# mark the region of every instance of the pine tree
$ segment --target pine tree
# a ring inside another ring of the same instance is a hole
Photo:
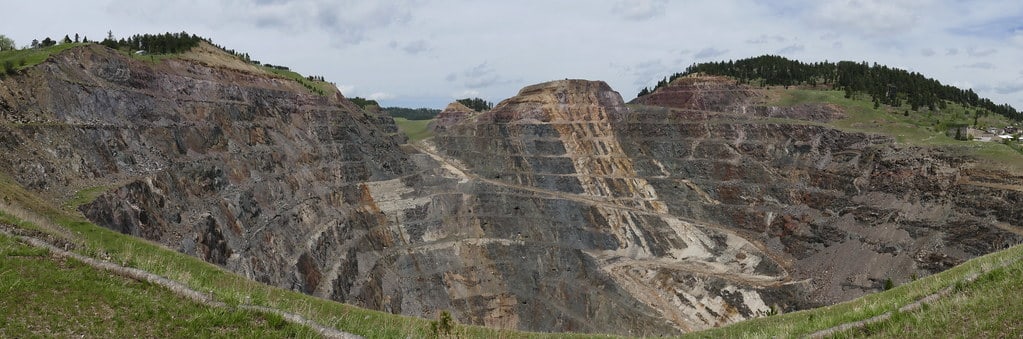
[[[638,97],[646,96],[646,95],[650,94],[651,91],[646,87],[643,87],[637,96]]]

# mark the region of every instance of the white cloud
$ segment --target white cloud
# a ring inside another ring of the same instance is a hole
[[[997,52],[997,51],[998,50],[989,48],[987,49],[980,49],[973,47],[972,47],[967,50],[967,54],[972,57],[985,57],[993,54]]]
[[[877,36],[903,33],[912,29],[918,22],[921,8],[932,5],[932,1],[924,0],[839,0],[815,2],[807,5],[817,6],[813,11],[813,17],[817,24],[827,29],[871,36]]]
[[[355,86],[342,84],[337,86],[339,91],[345,96],[347,97],[353,95],[356,88]]]
[[[376,92],[369,95],[367,99],[376,100],[385,100],[397,98],[394,94],[383,92]]]
[[[612,12],[621,17],[628,20],[640,21],[663,15],[665,11],[667,0],[618,0],[612,8]]]
[[[502,78],[488,62],[484,62],[458,73],[454,73],[448,74],[445,78],[446,81],[453,82],[460,80],[465,87],[475,89],[485,88],[510,82],[509,80]]]
[[[1010,42],[1017,46],[1022,47],[1023,47],[1023,29],[1016,29],[1010,37]]]
[[[819,38],[821,40],[833,40],[839,38],[839,34],[835,32],[827,32],[827,33],[820,35]]]
[[[920,50],[920,54],[923,56],[928,57],[933,56],[937,53],[931,48],[924,48]]]
[[[759,37],[752,39],[747,40],[744,42],[751,44],[765,44],[771,42],[779,43],[783,43],[787,40],[784,36],[776,35],[769,36],[762,33]]]
[[[784,47],[777,51],[777,54],[784,55],[789,55],[801,52],[805,50],[805,46],[801,44],[794,44]]]
[[[388,43],[388,46],[393,49],[401,50],[410,55],[417,55],[423,52],[429,51],[429,47],[428,43],[424,40],[420,39],[403,44],[401,44],[396,41],[392,41]]]
[[[673,70],[669,67],[660,59],[653,59],[640,62],[630,66],[623,67],[622,69],[634,77],[633,85],[637,87],[647,87],[671,73],[677,72],[680,70]]]
[[[1023,91],[1023,83],[1019,82],[1014,83],[1003,83],[998,85],[994,87],[994,91],[1000,94],[1014,94]],[[1019,109],[1019,107],[1016,108]]]
[[[402,47],[402,50],[409,54],[415,55],[430,49],[425,40],[416,40],[409,43]]]
[[[344,46],[362,43],[379,29],[408,22],[419,0],[388,0],[370,1],[348,0],[239,0],[222,3],[185,1],[174,2],[122,0],[113,0],[105,9],[112,15],[119,18],[130,17],[136,20],[150,20],[155,24],[168,24],[179,26],[191,21],[198,21],[215,25],[246,26],[257,29],[282,31],[293,35],[306,34],[314,32],[326,35],[335,46]]]
[[[722,55],[728,52],[728,50],[721,50],[711,47],[703,49],[698,52],[697,51],[693,58],[700,59],[707,59],[717,57]]]
[[[456,94],[451,96],[452,99],[471,98],[475,97],[479,97],[482,93],[476,90],[465,90],[460,92]]]
[[[989,62],[976,62],[978,63],[956,65],[957,68],[976,69],[994,69],[995,65]]]

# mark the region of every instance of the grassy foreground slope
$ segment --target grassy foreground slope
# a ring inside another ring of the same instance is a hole
[[[76,260],[56,257],[47,250],[23,244],[8,236],[0,235],[0,292],[4,297],[0,299],[0,337],[20,337],[28,333],[46,337],[70,337],[74,336],[103,337],[291,337],[312,335],[309,329],[289,323],[277,315],[233,309],[209,307],[186,300],[161,287],[125,278],[95,269]]]
[[[266,285],[249,279],[155,243],[102,228],[67,210],[55,207],[64,204],[51,204],[0,174],[0,222],[68,244],[75,253],[150,272],[184,284],[193,290],[206,291],[215,299],[230,305],[243,304],[266,307],[296,314],[326,326],[371,338],[435,337],[430,320],[396,315],[361,308]],[[227,319],[236,319],[224,326],[247,322],[274,325],[265,329],[258,326],[249,333],[257,337],[284,335],[297,331],[289,327],[278,330],[273,319],[259,320],[266,315],[195,306],[196,312],[213,312],[209,319],[197,322],[198,332],[181,332],[186,338],[205,330],[220,331],[218,325]],[[19,303],[6,289],[17,284],[24,295],[45,295],[53,287],[42,281],[9,278],[5,275],[15,267],[29,265],[33,262],[5,262],[0,268],[0,302],[5,306]],[[543,334],[533,334],[453,324],[450,333],[465,337],[551,337]],[[62,313],[64,317],[75,317],[93,314],[89,308],[74,308],[77,302],[73,300],[66,304],[41,302],[35,312],[46,314]],[[27,320],[28,324],[22,325],[6,320],[0,327],[18,334],[32,333],[47,334],[32,325],[50,320]],[[150,312],[143,303],[125,302],[121,311],[127,314]],[[173,317],[155,317],[148,320],[153,327],[176,328]],[[115,333],[132,333],[130,329],[117,329],[122,326],[116,322],[99,322],[94,327],[110,326]],[[90,294],[88,285],[72,285],[64,293]],[[41,251],[20,245],[3,245],[14,248],[13,253],[27,252],[42,255]],[[103,272],[75,273],[103,276]],[[169,302],[155,295],[156,303]],[[23,317],[17,314],[8,314],[7,319]],[[298,329],[299,334],[313,334]],[[157,287],[148,286],[152,290],[161,290]],[[174,302],[181,303],[183,299],[177,298]],[[97,284],[111,284],[102,280]],[[93,269],[80,268],[84,272]],[[65,332],[53,332],[58,336]]]
[[[755,319],[716,329],[693,333],[685,337],[708,338],[729,337],[733,338],[752,337],[794,337],[805,336],[834,327],[867,319],[887,313],[892,315],[887,320],[832,334],[839,337],[881,336],[885,337],[942,337],[957,336],[970,337],[976,335],[983,337],[1019,337],[1023,332],[1023,313],[1019,312],[1023,302],[1023,296],[1019,292],[1023,284],[1023,246],[1018,245],[1011,248],[974,259],[952,269],[899,286],[887,291],[867,296],[847,302],[821,308]],[[898,311],[903,307],[947,288],[949,293],[916,310]],[[918,336],[914,333],[927,334]]]
[[[907,332],[920,337],[933,337],[1016,338],[1023,337],[1023,316],[1019,310],[1023,310],[1023,295],[1017,292],[1023,291],[1023,262],[1016,261],[1009,265],[995,269],[982,275],[973,283],[955,285],[956,293],[924,307],[919,312],[899,312],[889,320],[866,326],[861,329],[849,330],[836,335],[842,337],[851,337],[865,335],[894,338],[903,338]]]

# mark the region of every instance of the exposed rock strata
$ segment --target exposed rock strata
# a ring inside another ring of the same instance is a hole
[[[835,130],[815,124],[784,124],[773,118],[830,121],[844,116],[836,106],[811,105],[783,108],[763,106],[756,91],[723,78],[683,78],[628,107],[604,82],[564,80],[530,86],[483,114],[452,106],[435,121],[435,139],[404,147],[391,118],[363,112],[340,96],[314,96],[294,82],[245,69],[187,61],[139,62],[96,45],[67,51],[21,75],[4,79],[0,86],[1,168],[26,187],[55,198],[85,187],[103,185],[113,189],[81,209],[90,219],[113,229],[157,241],[267,283],[385,311],[434,318],[441,310],[450,310],[459,322],[540,331],[604,332],[639,335],[671,334],[726,324],[770,312],[827,304],[879,290],[888,278],[899,281],[945,269],[965,259],[1021,241],[1023,180],[1019,173],[983,167],[971,159],[940,150],[896,145],[890,138]]]
[[[328,97],[312,94],[293,81],[272,76],[172,59],[157,63],[136,61],[97,45],[66,51],[30,70],[28,75],[4,79],[0,95],[10,108],[2,113],[7,123],[1,125],[6,155],[0,158],[0,165],[23,185],[54,197],[67,196],[74,190],[96,185],[116,187],[81,209],[91,220],[116,230],[157,241],[267,283],[313,293],[337,277],[338,258],[343,258],[360,242],[376,244],[377,230],[387,225],[366,190],[366,182],[396,178],[411,172],[415,168],[398,146],[393,122],[361,111],[339,95]],[[338,241],[324,248],[318,241]]]
[[[1023,222],[1015,207],[1023,196],[1019,184],[979,186],[966,177],[1023,182],[1019,174],[985,169],[971,160],[937,150],[895,145],[891,138],[844,132],[811,124],[783,124],[771,122],[776,117],[826,122],[844,116],[836,106],[817,105],[777,108],[758,106],[755,91],[718,79],[693,78],[675,82],[660,98],[669,108],[638,106],[628,109],[603,82],[559,81],[528,87],[490,111],[435,137],[436,147],[471,174],[512,187],[528,187],[525,196],[550,195],[582,203],[600,217],[583,221],[583,229],[603,235],[610,240],[602,246],[585,245],[575,247],[595,259],[617,284],[682,330],[706,328],[768,312],[771,307],[789,310],[837,302],[880,290],[887,279],[900,282],[943,269],[968,258],[1006,247],[1022,239],[1013,226]],[[527,215],[543,214],[535,222],[581,224],[563,218],[564,208],[557,213],[529,210]],[[681,100],[665,93],[683,93]]]
[[[682,108],[701,111],[721,112],[733,110],[756,99],[758,93],[738,83],[734,79],[720,76],[687,76],[676,79],[667,86],[656,89],[653,93],[636,99],[634,103],[652,106],[678,108]]]
[[[430,129],[436,132],[443,131],[452,126],[462,122],[477,114],[477,112],[457,101],[449,104],[445,109],[441,111],[429,125]]]

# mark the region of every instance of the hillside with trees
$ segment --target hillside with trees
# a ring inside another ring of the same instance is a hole
[[[876,107],[883,104],[896,107],[907,104],[915,111],[926,107],[930,110],[944,109],[949,102],[969,107],[981,108],[1017,121],[1023,120],[1023,115],[1009,104],[996,104],[989,99],[980,97],[971,89],[962,89],[944,84],[915,72],[911,72],[874,63],[845,61],[804,63],[779,56],[766,55],[757,57],[732,61],[710,62],[691,65],[683,72],[674,74],[661,80],[652,88],[643,88],[637,96],[644,96],[680,77],[698,73],[733,77],[742,84],[765,86],[807,86],[843,90],[848,99],[862,94],[868,95]]]
[[[494,105],[492,102],[487,101],[483,99],[474,97],[475,98],[467,98],[455,100],[458,102],[478,112],[486,111],[492,109]]]

